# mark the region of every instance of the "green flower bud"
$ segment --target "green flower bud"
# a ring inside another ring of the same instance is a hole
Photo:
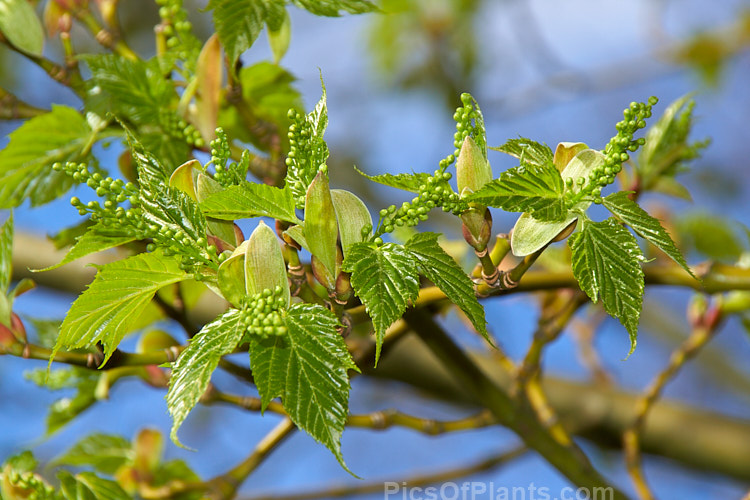
[[[287,308],[291,299],[286,267],[279,240],[273,230],[261,221],[248,240],[247,249],[245,256],[245,281],[247,294],[251,295],[261,293],[266,289],[273,290],[280,286],[281,294],[285,299],[284,303]]]

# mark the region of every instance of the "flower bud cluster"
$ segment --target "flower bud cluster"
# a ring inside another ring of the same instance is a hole
[[[215,169],[214,179],[225,187],[238,184],[246,180],[250,159],[249,152],[245,150],[239,163],[229,163],[231,152],[229,141],[226,132],[220,127],[215,130],[216,138],[210,142],[211,163],[214,165]]]
[[[191,124],[182,119],[171,110],[160,110],[159,117],[159,122],[165,132],[172,137],[178,139],[183,140],[192,147],[201,148],[206,144],[200,132]]]
[[[5,478],[0,472],[0,481],[5,481],[13,488],[24,492],[23,498],[30,500],[57,500],[61,497],[56,493],[54,489],[45,482],[37,475],[31,472],[25,472],[21,473],[12,469],[7,472]]]
[[[652,116],[652,108],[658,101],[657,97],[651,96],[647,103],[633,102],[623,112],[624,119],[616,124],[617,133],[604,148],[603,152],[606,158],[604,164],[595,168],[587,179],[579,179],[580,191],[576,193],[570,189],[573,185],[573,179],[567,179],[568,195],[571,199],[572,204],[585,197],[592,196],[595,203],[601,203],[601,192],[603,188],[613,183],[617,175],[622,169],[622,164],[629,160],[629,152],[633,152],[646,143],[644,138],[633,139],[634,134],[639,130],[646,127],[646,119]]]
[[[167,48],[171,51],[182,61],[186,70],[191,73],[195,72],[195,67],[200,48],[200,43],[195,37],[192,32],[192,24],[187,18],[187,13],[183,6],[183,0],[156,0],[157,5],[159,5],[159,15],[162,20],[163,32],[166,37],[166,42]]]
[[[243,305],[242,312],[241,321],[249,335],[260,336],[264,338],[271,336],[279,336],[287,334],[287,328],[284,323],[282,312],[285,308],[287,298],[281,286],[276,286],[274,290],[266,289],[261,293],[247,297],[246,301]]]
[[[289,150],[285,162],[290,174],[287,179],[295,199],[296,206],[300,209],[304,206],[307,188],[320,169],[325,167],[325,163],[318,165],[309,164],[311,158],[323,158],[323,162],[328,154],[327,147],[323,141],[315,138],[313,125],[307,116],[291,108],[288,113],[288,118],[293,121],[288,130]]]
[[[464,92],[461,96],[462,106],[458,107],[454,113],[453,118],[456,123],[456,131],[454,135],[454,154],[448,157],[451,163],[459,154],[466,137],[471,136],[477,139],[479,135],[483,135],[483,132],[477,123],[477,121],[482,119],[480,110],[474,106],[472,95]]]
[[[452,178],[452,174],[439,167],[419,188],[418,196],[407,202],[403,202],[399,209],[394,204],[381,210],[379,228],[377,235],[392,232],[396,226],[404,226],[411,227],[416,226],[419,222],[428,220],[428,214],[434,207],[441,207],[443,211],[458,214],[465,209],[465,203],[461,202],[458,194],[454,192],[448,181]]]
[[[207,265],[215,269],[226,257],[219,254],[215,246],[209,246],[206,239],[201,237],[195,242],[182,230],[165,229],[146,219],[140,206],[140,197],[138,189],[132,182],[125,183],[119,179],[114,180],[110,177],[103,177],[98,171],[92,174],[85,163],[69,162],[65,164],[57,163],[53,165],[53,170],[65,172],[78,182],[85,183],[105,200],[101,203],[95,200],[85,203],[75,196],[70,199],[71,205],[77,209],[80,215],[90,215],[92,222],[116,229],[118,233],[131,236],[138,240],[153,240],[147,246],[147,251],[154,251],[157,247],[162,248],[165,255],[178,255],[181,259],[180,268],[189,271]],[[120,205],[125,201],[130,202],[130,209]]]

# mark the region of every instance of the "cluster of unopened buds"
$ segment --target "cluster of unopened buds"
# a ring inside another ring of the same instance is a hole
[[[287,299],[281,286],[277,286],[274,290],[266,289],[261,293],[248,297],[242,309],[242,314],[241,321],[249,335],[255,335],[263,337],[276,336],[287,334],[287,328],[284,323],[281,311],[285,309]]]

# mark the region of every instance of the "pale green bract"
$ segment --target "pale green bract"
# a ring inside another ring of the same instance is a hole
[[[601,222],[584,221],[580,232],[574,234],[568,239],[572,254],[572,271],[581,288],[595,304],[601,298],[605,311],[613,317],[617,317],[629,333],[631,344],[630,354],[635,349],[639,319],[641,313],[644,290],[644,274],[640,264],[643,259],[643,255],[633,235],[615,220],[611,218]]]
[[[139,313],[147,306],[158,289],[192,277],[180,268],[177,260],[165,256],[159,251],[146,254],[140,254],[100,267],[92,284],[73,303],[62,325],[51,359],[60,348],[82,348],[101,342],[104,347],[105,361],[110,357],[129,328],[138,318]]]

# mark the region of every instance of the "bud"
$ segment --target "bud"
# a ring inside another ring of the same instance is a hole
[[[162,330],[150,330],[140,336],[139,340],[136,347],[136,352],[140,354],[150,352],[155,352],[167,349],[179,345],[179,342],[166,332]]]
[[[492,180],[492,171],[489,163],[482,153],[482,152],[471,137],[467,136],[464,141],[461,148],[456,165],[457,173],[457,185],[459,194],[464,197],[464,190],[468,189],[471,192],[476,192]]]
[[[338,225],[327,176],[324,172],[320,171],[313,180],[307,191],[305,207],[304,235],[310,251],[323,267],[319,270],[327,274],[324,280],[333,286],[337,272],[336,260],[337,254]]]
[[[481,211],[473,208],[461,214],[461,218],[463,222],[462,229],[463,235],[466,242],[479,252],[483,251],[486,247],[491,238],[492,226],[492,219],[490,211],[486,208],[482,206]]]
[[[134,445],[135,456],[134,465],[135,469],[141,473],[142,477],[154,472],[162,460],[164,441],[162,434],[158,430],[152,429],[143,429],[138,434],[135,440]]]
[[[277,286],[281,287],[285,297],[285,303],[288,308],[291,299],[286,267],[279,240],[273,230],[261,221],[248,240],[244,264],[246,293],[250,295],[258,294],[266,290],[275,290]]]
[[[237,229],[231,221],[218,220],[209,218],[207,221],[207,227],[209,232],[232,246],[239,245],[244,239],[238,239]],[[195,184],[195,198],[197,202],[202,202],[211,195],[224,190],[224,187],[208,175],[198,172]],[[187,164],[196,165],[189,162]],[[191,175],[195,176],[195,172]]]
[[[332,200],[335,210],[344,258],[346,256],[349,249],[354,243],[361,242],[368,236],[366,229],[367,227],[372,228],[373,225],[371,216],[366,206],[363,201],[351,192],[344,190],[335,189],[331,191]]]
[[[222,68],[221,45],[218,37],[215,33],[206,42],[199,55],[196,68],[197,92],[194,120],[201,135],[206,142],[213,140],[216,136],[215,130],[217,125],[222,79]]]
[[[119,0],[96,0],[102,18],[107,25],[114,28],[117,24],[117,5]]]
[[[61,32],[65,33],[69,32],[72,26],[72,22],[71,15],[57,3],[53,1],[49,1],[45,6],[43,13],[43,23],[48,36],[49,37],[54,37],[57,33]]]

